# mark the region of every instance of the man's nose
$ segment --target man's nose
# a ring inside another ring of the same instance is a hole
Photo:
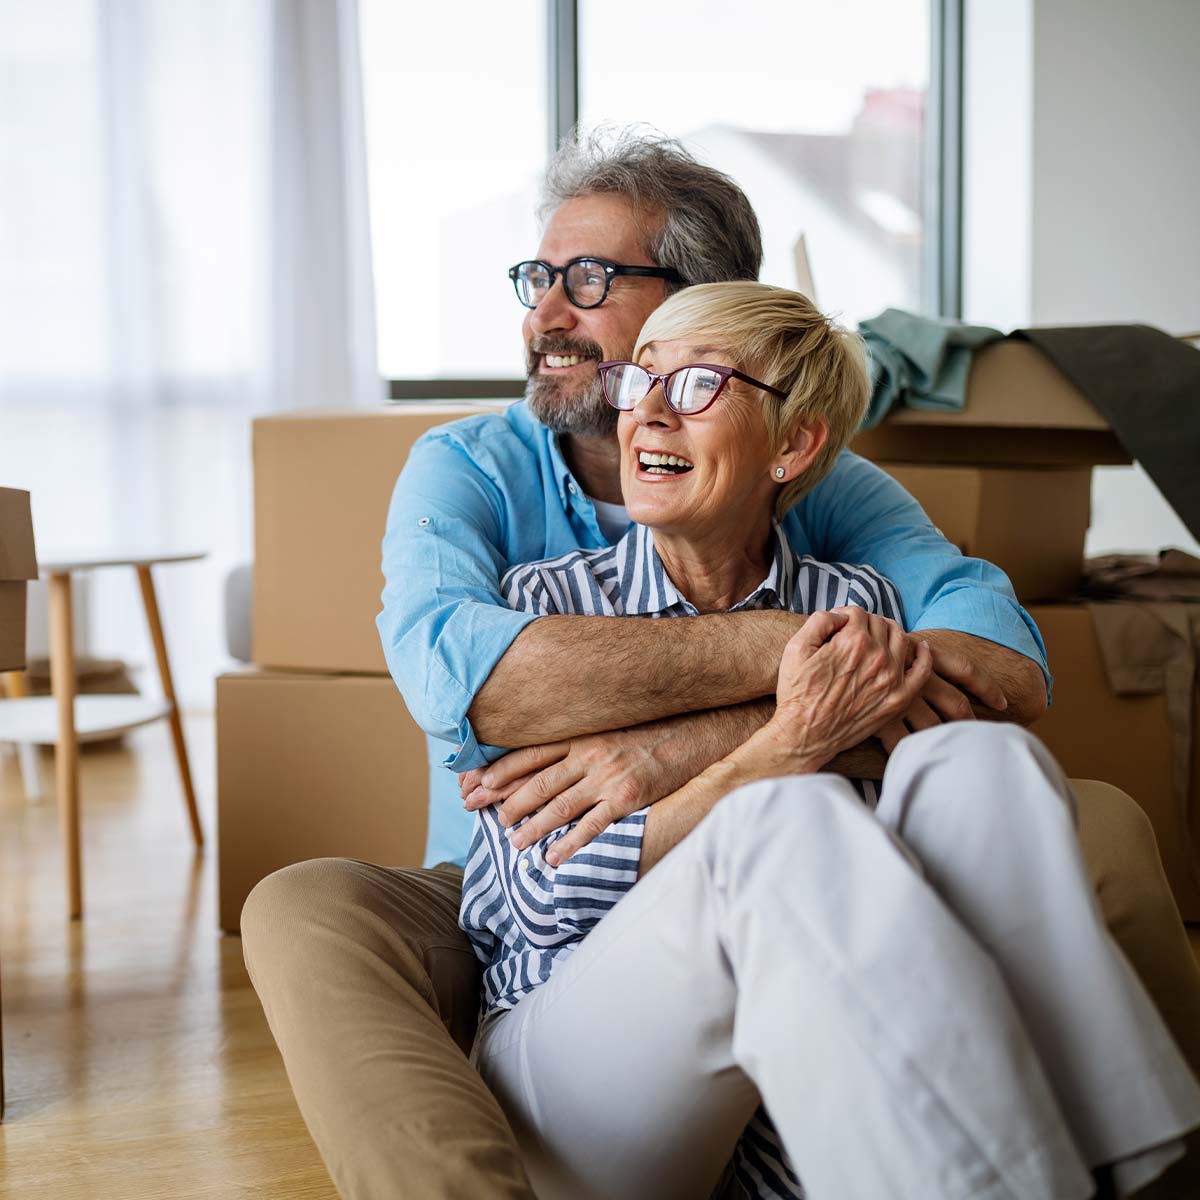
[[[537,333],[542,334],[554,331],[574,328],[577,323],[577,309],[567,299],[560,275],[547,291],[538,304],[530,313],[530,326]]]

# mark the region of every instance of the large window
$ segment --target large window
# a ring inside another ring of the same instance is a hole
[[[471,6],[469,23],[457,9],[415,8],[388,0],[360,0],[381,366],[396,395],[420,393],[421,381],[443,381],[442,394],[454,391],[454,380],[513,381],[492,391],[516,394],[522,370],[518,309],[505,273],[508,265],[532,253],[539,239],[533,216],[536,182],[553,135],[576,116],[585,126],[642,122],[682,139],[698,156],[732,175],[746,190],[764,228],[764,282],[813,288],[819,305],[852,324],[889,306],[936,312],[941,192],[937,167],[940,14],[957,7],[954,0],[745,0],[735,7],[722,0],[530,0],[503,6]]]
[[[517,308],[506,270],[538,244],[533,209],[537,178],[545,162],[547,144],[546,7],[531,0],[507,4],[404,4],[391,0],[359,0],[380,369],[385,377],[515,377],[523,372]]]
[[[645,121],[682,140],[702,159],[730,174],[745,190],[759,217],[764,236],[763,282],[807,289],[809,272],[798,273],[795,248],[802,237],[818,304],[854,323],[888,307],[921,308],[924,140],[930,53],[930,0],[845,0],[841,3],[764,0],[654,0],[581,0],[579,12],[580,106],[583,123]]]

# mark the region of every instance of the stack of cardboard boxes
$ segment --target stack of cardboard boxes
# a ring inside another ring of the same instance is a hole
[[[380,549],[392,487],[414,441],[430,427],[482,410],[482,405],[416,404],[371,411],[311,412],[258,419],[253,430],[255,549],[252,668],[217,679],[219,918],[223,930],[236,932],[244,898],[261,877],[292,862],[328,855],[356,857],[397,866],[421,864],[426,834],[428,774],[426,744],[388,674],[375,624],[383,584]]]
[[[24,670],[26,651],[26,597],[28,581],[36,578],[38,572],[34,545],[29,492],[0,487],[0,672]],[[0,1118],[4,1111],[3,1030],[0,1022]],[[5,690],[0,687],[0,704]]]
[[[254,428],[256,550],[253,631],[255,668],[218,680],[219,818],[222,928],[235,931],[244,895],[269,871],[310,856],[347,855],[398,865],[420,863],[426,828],[427,748],[387,673],[375,626],[381,588],[380,545],[392,486],[414,440],[429,428],[485,406],[404,405],[374,412],[308,413],[259,419]],[[1200,919],[1200,897],[1171,812],[1169,731],[1162,697],[1114,698],[1106,688],[1087,609],[1068,600],[1078,584],[1089,517],[1092,466],[1130,461],[1096,410],[1031,345],[1003,342],[976,355],[963,414],[900,411],[856,441],[855,449],[880,463],[913,493],[946,536],[968,554],[990,559],[1004,569],[1045,635],[1056,680],[1055,706],[1037,728],[1073,777],[1106,779],[1131,793],[1154,819],[1176,894],[1189,917]]]
[[[1181,806],[1171,777],[1175,750],[1165,695],[1116,696],[1110,689],[1088,606],[1073,599],[1079,585],[1085,536],[1089,525],[1092,466],[1130,463],[1129,457],[1099,414],[1036,348],[1024,342],[1000,342],[978,352],[971,367],[966,409],[960,413],[901,410],[855,440],[854,449],[879,463],[919,500],[934,523],[966,554],[990,560],[1005,570],[1044,638],[1054,679],[1053,706],[1033,729],[1053,751],[1069,777],[1100,779],[1133,795],[1152,820],[1173,892],[1186,920],[1200,923],[1200,865],[1189,847],[1200,842],[1200,730],[1193,737],[1189,803]],[[1200,680],[1192,720],[1200,721]]]

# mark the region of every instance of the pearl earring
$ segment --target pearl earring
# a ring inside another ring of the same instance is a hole
[[[781,479],[783,478],[786,472],[784,466],[780,466],[775,469],[775,474],[776,478]]]

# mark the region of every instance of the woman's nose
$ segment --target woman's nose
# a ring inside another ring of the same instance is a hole
[[[680,417],[666,404],[665,391],[665,380],[655,378],[647,395],[636,404],[632,412],[634,419],[642,426],[658,426],[672,428],[678,427]]]

